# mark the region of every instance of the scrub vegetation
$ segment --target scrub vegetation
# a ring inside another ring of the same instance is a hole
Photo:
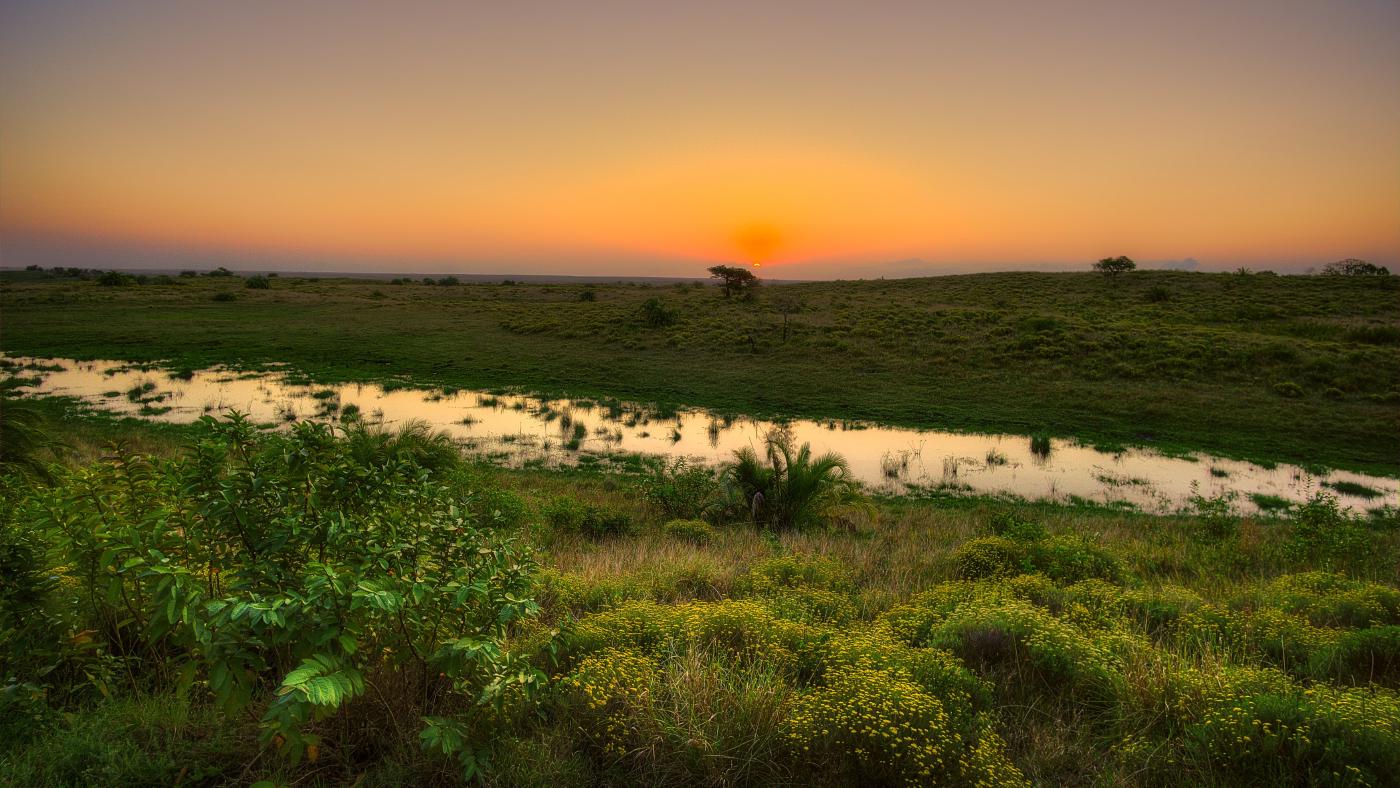
[[[61,400],[3,401],[9,447],[0,479],[0,773],[17,785],[236,784],[735,785],[1395,785],[1400,758],[1400,518],[1392,507],[1361,515],[1340,509],[1326,490],[1285,517],[1238,517],[1227,500],[1199,499],[1196,514],[1156,516],[1103,508],[962,498],[870,498],[845,480],[842,462],[774,436],[766,452],[735,457],[725,469],[645,461],[631,471],[509,469],[465,461],[450,441],[419,426],[294,424],[269,432],[232,415],[164,426],[68,411]]]
[[[316,279],[243,280],[233,275],[132,278],[124,287],[105,287],[96,279],[33,270],[0,276],[6,351],[13,354],[162,361],[180,369],[223,363],[289,363],[324,381],[412,379],[416,384],[490,389],[513,387],[547,394],[691,405],[762,417],[871,420],[900,425],[1076,437],[1099,445],[1145,445],[1263,460],[1308,463],[1394,474],[1400,446],[1400,279],[1390,276],[1289,276],[1142,271],[1104,275],[1016,273],[742,287],[737,297],[700,281],[672,286],[508,284]]]

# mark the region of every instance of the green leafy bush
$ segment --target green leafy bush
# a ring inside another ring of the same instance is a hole
[[[668,517],[679,519],[698,519],[718,505],[719,482],[714,471],[707,466],[682,458],[677,458],[668,462],[663,462],[642,480],[640,486],[643,497]]]
[[[122,453],[74,473],[52,489],[37,491],[23,518],[53,554],[53,569],[85,604],[73,624],[119,668],[92,676],[105,695],[121,690],[205,686],[226,710],[261,710],[263,738],[293,759],[314,758],[320,746],[319,721],[347,706],[372,702],[402,720],[437,715],[478,736],[486,719],[478,704],[539,682],[541,675],[518,667],[503,645],[507,629],[538,610],[529,595],[534,567],[529,551],[512,538],[488,529],[472,512],[472,491],[450,484],[453,465],[419,432],[343,434],[326,425],[301,423],[284,435],[263,433],[237,414],[223,420],[202,418],[189,452],[169,461]],[[387,681],[400,691],[367,701],[366,686]],[[469,738],[454,753],[474,765]]]
[[[625,535],[635,532],[635,524],[628,513],[619,510],[583,503],[567,497],[556,497],[544,507],[543,514],[549,524],[558,531],[566,533],[578,533],[592,538]]]
[[[988,530],[994,535],[1018,541],[1035,541],[1043,538],[1047,535],[1044,526],[1039,523],[1022,519],[1012,512],[1002,511],[992,515],[988,522]]]
[[[1365,525],[1342,511],[1335,496],[1321,492],[1297,507],[1290,525],[1290,535],[1284,551],[1297,562],[1312,561],[1325,566],[1342,566],[1366,561],[1369,557],[1369,546]]]

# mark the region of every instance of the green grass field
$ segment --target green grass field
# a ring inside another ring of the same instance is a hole
[[[1197,514],[1157,516],[1089,507],[966,499],[885,498],[824,511],[820,522],[795,530],[759,530],[732,512],[707,510],[707,521],[673,519],[714,492],[657,474],[506,469],[462,462],[416,441],[399,453],[374,440],[349,464],[324,437],[222,457],[211,433],[74,412],[58,399],[34,403],[64,447],[50,483],[0,468],[0,563],[10,580],[0,591],[0,773],[15,785],[199,784],[330,785],[455,784],[468,760],[485,786],[690,785],[1394,785],[1400,758],[1400,531],[1393,512],[1352,520],[1321,503],[1289,517],[1238,517],[1206,506]],[[478,706],[492,677],[425,647],[452,643],[478,616],[442,618],[440,572],[504,548],[515,552],[501,569],[528,568],[535,612],[502,628],[499,641],[533,689]],[[336,654],[336,672],[298,684],[287,672],[312,653]],[[421,553],[442,513],[429,505],[442,494],[454,502],[440,548]],[[319,531],[337,509],[373,525],[353,535]],[[227,665],[246,666],[249,690],[226,709]]]
[[[986,274],[902,280],[813,283],[761,288],[754,301],[722,298],[715,287],[677,287],[477,284],[445,287],[366,280],[272,280],[269,289],[250,289],[238,278],[166,278],[167,283],[104,287],[92,282],[12,272],[0,279],[4,350],[10,354],[168,361],[177,366],[287,362],[325,380],[372,380],[404,375],[421,384],[522,390],[689,405],[757,416],[863,419],[917,427],[1022,433],[1045,432],[1111,444],[1137,444],[1396,474],[1400,436],[1400,279],[1138,272],[1114,278],[1091,274]],[[649,328],[641,306],[656,297],[675,320]],[[803,309],[790,317],[786,342],[775,301],[799,298]]]

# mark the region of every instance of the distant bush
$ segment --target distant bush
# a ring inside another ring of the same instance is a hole
[[[136,284],[135,277],[116,271],[108,271],[97,278],[97,285],[110,287],[115,286],[126,286]]]
[[[1297,383],[1290,381],[1284,381],[1274,384],[1273,391],[1279,395],[1288,398],[1298,398],[1304,395],[1304,390]]]
[[[210,299],[216,302],[230,302],[236,300],[238,296],[234,293],[229,291],[221,291],[214,294]]]
[[[205,276],[210,277],[233,277],[234,273],[225,267],[221,266],[206,273]]]
[[[649,328],[659,328],[675,324],[678,314],[659,298],[652,297],[642,303],[639,314],[642,324]]]
[[[597,291],[591,288],[585,288],[578,294],[578,300],[581,302],[595,302],[597,299]]]
[[[244,284],[247,289],[270,289],[270,281],[266,276],[260,275],[254,275],[246,279]]]
[[[1155,285],[1146,290],[1144,294],[1144,300],[1150,303],[1163,303],[1169,301],[1171,297],[1171,293],[1169,289],[1163,286]]]

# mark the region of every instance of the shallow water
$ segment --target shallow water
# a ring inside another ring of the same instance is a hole
[[[698,409],[663,415],[635,405],[462,391],[450,392],[360,384],[309,385],[291,371],[246,372],[225,368],[206,369],[184,380],[162,369],[112,361],[11,358],[12,372],[41,381],[23,391],[76,397],[107,411],[168,422],[188,422],[234,408],[260,422],[285,423],[299,419],[338,419],[350,405],[359,409],[362,418],[391,424],[420,419],[462,441],[466,448],[509,463],[571,463],[585,457],[628,452],[722,462],[746,445],[759,448],[776,423],[751,419],[725,419]],[[1400,480],[1341,471],[1313,475],[1296,466],[1263,467],[1252,463],[1206,456],[1177,458],[1140,448],[1113,455],[1055,438],[1046,457],[1033,452],[1027,436],[956,433],[796,419],[783,426],[799,443],[810,442],[815,452],[834,451],[846,458],[855,476],[875,490],[899,492],[933,489],[1011,495],[1028,499],[1082,500],[1133,505],[1148,511],[1174,511],[1187,506],[1193,494],[1234,493],[1237,511],[1256,512],[1253,493],[1301,502],[1326,483],[1355,482],[1377,491],[1377,498],[1338,494],[1341,503],[1360,511],[1400,501]]]

